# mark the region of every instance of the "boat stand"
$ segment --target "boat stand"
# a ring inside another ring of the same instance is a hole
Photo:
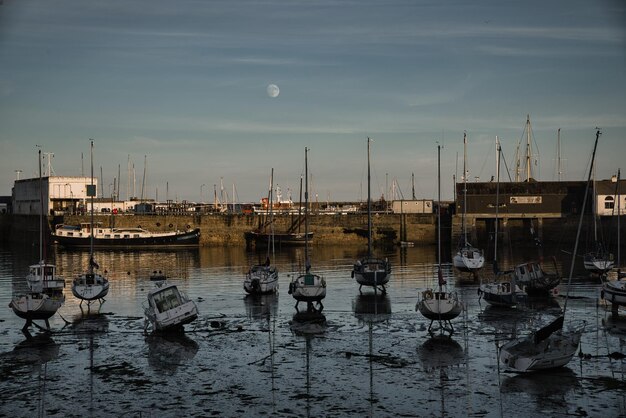
[[[314,306],[314,302],[310,301],[307,301],[307,312],[317,312],[321,313],[324,308],[324,307],[321,301],[316,301],[318,307]],[[298,304],[299,306],[300,301],[297,301],[295,307],[296,310],[299,314]]]
[[[384,285],[376,285],[372,286],[374,289],[374,293],[377,294],[379,290],[380,291],[382,295],[386,295],[386,289]],[[362,284],[360,284],[359,287],[359,292],[362,296]]]
[[[50,327],[48,319],[44,319],[46,325],[46,329],[36,323],[31,319],[27,319],[25,324],[22,328],[22,333],[27,333],[28,328],[32,325],[46,332],[50,332]]]
[[[454,334],[454,328],[450,320],[437,320],[438,324],[438,327],[433,328],[433,324],[435,320],[431,320],[428,329],[429,334],[433,335],[438,331],[442,334],[447,332],[450,336]]]
[[[91,312],[90,311],[90,307],[92,303],[95,303],[95,300],[87,300],[87,313]],[[102,298],[100,298],[96,300],[100,303],[99,304],[98,310],[99,310],[103,303],[106,302],[106,299]],[[84,313],[82,306],[82,304],[84,300],[81,299],[79,306],[81,313]]]

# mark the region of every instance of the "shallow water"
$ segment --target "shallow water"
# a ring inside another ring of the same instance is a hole
[[[107,269],[111,283],[110,292],[98,315],[83,316],[69,288],[69,280],[87,266],[88,253],[53,248],[51,254],[68,282],[65,304],[51,320],[52,333],[46,334],[31,328],[33,338],[27,339],[20,329],[24,323],[7,307],[12,293],[22,287],[24,274],[38,256],[34,247],[1,247],[0,253],[0,342],[0,415],[19,416],[493,416],[616,416],[626,414],[626,389],[624,359],[610,353],[626,353],[626,320],[614,320],[599,301],[600,280],[587,277],[581,267],[576,270],[568,304],[568,318],[588,321],[580,349],[588,356],[575,357],[567,367],[549,372],[521,375],[502,370],[497,361],[497,345],[550,321],[563,305],[564,285],[559,286],[559,296],[514,310],[497,310],[478,303],[477,283],[462,284],[448,264],[444,274],[467,308],[454,322],[455,332],[451,338],[432,337],[427,333],[428,321],[415,311],[418,291],[432,284],[436,249],[430,246],[387,250],[393,269],[387,297],[373,298],[368,288],[362,297],[350,274],[351,264],[365,249],[338,247],[311,249],[313,270],[326,276],[328,288],[323,317],[301,323],[287,289],[291,278],[303,265],[304,249],[282,250],[275,255],[280,274],[280,289],[277,295],[255,298],[245,297],[242,287],[243,275],[249,264],[265,259],[265,254],[238,248],[204,248],[187,251],[100,251],[95,256],[102,269]],[[147,279],[152,270],[162,270],[197,303],[201,316],[180,335],[145,335],[141,305],[153,284]],[[561,271],[569,268],[566,258],[558,261]],[[503,266],[519,260],[503,258]]]

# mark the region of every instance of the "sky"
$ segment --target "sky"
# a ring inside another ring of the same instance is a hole
[[[120,170],[120,197],[128,196],[129,158],[135,174],[130,188],[138,197],[143,184],[145,198],[213,201],[213,191],[231,201],[255,202],[267,195],[270,173],[274,168],[274,183],[298,201],[300,178],[304,170],[304,148],[308,146],[311,200],[354,201],[367,198],[367,137],[371,138],[372,195],[392,198],[393,184],[397,198],[411,199],[414,184],[416,198],[437,199],[437,146],[441,148],[441,199],[452,199],[454,178],[461,179],[464,153],[463,136],[466,131],[468,181],[488,181],[495,172],[495,137],[499,137],[507,166],[513,170],[519,142],[522,157],[525,149],[525,127],[528,114],[532,125],[533,178],[546,181],[557,180],[557,133],[560,128],[562,180],[584,180],[598,126],[602,131],[596,159],[596,178],[608,178],[626,163],[626,3],[615,0],[444,1],[438,0],[253,0],[169,1],[155,0],[1,0],[0,5],[0,195],[9,195],[19,169],[21,178],[37,177],[39,148],[54,155],[50,160],[55,175],[76,176],[89,173],[89,140],[94,138],[94,166],[98,178],[102,167],[103,191],[108,194]],[[279,86],[278,97],[268,95],[268,84]]]

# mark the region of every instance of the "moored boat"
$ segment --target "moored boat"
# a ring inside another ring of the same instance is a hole
[[[153,232],[137,227],[127,227],[113,228],[103,227],[99,224],[95,224],[93,230],[93,244],[95,248],[127,247],[131,248],[154,247],[190,247],[199,246],[200,228],[162,232]],[[54,242],[65,247],[90,247],[91,223],[81,223],[80,226],[58,225],[52,233]]]
[[[146,300],[143,305],[145,317],[145,329],[150,325],[154,331],[178,330],[182,329],[184,325],[193,322],[198,316],[198,310],[196,304],[186,296],[183,292],[179,291],[175,284],[169,284],[165,282],[157,282],[156,287],[149,292]]]

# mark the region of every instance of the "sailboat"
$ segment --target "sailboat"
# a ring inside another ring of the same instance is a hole
[[[96,194],[96,187],[93,181],[93,140],[91,140],[91,183],[87,187],[87,194],[90,198],[91,211],[90,226],[90,252],[88,270],[74,279],[72,283],[72,291],[73,295],[81,300],[79,305],[82,311],[82,302],[87,300],[88,310],[91,303],[97,300],[102,305],[104,298],[108,293],[109,289],[109,281],[105,276],[96,272],[99,267],[94,258],[93,250],[94,232],[94,208],[93,201]]]
[[[309,252],[308,229],[309,224],[308,219],[309,198],[308,193],[308,148],[305,147],[305,212],[304,216],[305,220],[305,273],[301,274],[290,282],[288,293],[292,295],[297,300],[295,307],[298,312],[299,302],[307,302],[307,311],[323,310],[323,305],[321,301],[326,297],[326,282],[323,276],[311,273],[311,267],[309,257]],[[317,309],[313,306],[313,302],[317,303]]]
[[[459,270],[463,272],[469,272],[474,274],[484,266],[484,256],[483,251],[475,247],[468,242],[466,221],[467,201],[467,171],[466,167],[467,151],[467,137],[465,132],[464,134],[464,151],[463,174],[463,190],[464,196],[462,222],[462,237],[457,252],[453,258],[453,265]]]
[[[63,292],[65,285],[64,279],[56,274],[56,265],[46,262],[44,239],[44,234],[43,215],[44,211],[43,196],[43,186],[41,168],[41,150],[39,150],[39,180],[40,196],[39,231],[39,263],[29,266],[29,272],[25,279],[29,290],[26,294],[13,297],[9,304],[13,311],[17,316],[26,320],[26,322],[22,330],[26,331],[31,324],[33,320],[44,320],[48,330],[50,328],[48,319],[53,316],[63,304],[65,299]]]
[[[496,188],[494,246],[494,253],[493,268],[497,281],[488,283],[481,283],[479,287],[479,301],[481,298],[491,305],[505,307],[514,307],[519,303],[523,301],[527,296],[526,292],[519,288],[516,281],[516,275],[509,271],[500,271],[498,264],[498,245],[499,208],[500,204],[499,199],[500,167],[501,148],[498,140],[496,137],[496,149],[497,157],[496,166],[497,176]]]
[[[421,298],[416,305],[416,311],[419,310],[423,316],[431,321],[428,329],[429,333],[433,331],[432,326],[434,321],[438,321],[440,330],[450,332],[451,335],[454,331],[451,320],[455,318],[461,313],[463,306],[459,300],[456,292],[449,292],[446,290],[447,284],[443,277],[441,265],[441,212],[440,204],[441,200],[440,169],[440,152],[441,146],[438,145],[438,212],[437,218],[438,222],[438,248],[437,263],[438,289],[434,290],[430,288],[422,292]]]
[[[249,294],[261,294],[274,293],[278,288],[278,271],[276,267],[271,265],[270,256],[270,250],[274,250],[273,221],[273,167],[271,171],[268,199],[270,210],[270,227],[272,233],[268,235],[267,255],[265,263],[251,266],[245,277],[243,285],[245,291]]]
[[[569,363],[579,346],[581,337],[586,323],[570,323],[568,330],[563,330],[570,288],[585,211],[586,204],[593,171],[598,141],[601,133],[598,128],[596,135],[580,218],[572,256],[565,300],[562,314],[546,326],[526,337],[513,340],[503,345],[500,349],[499,360],[506,366],[517,371],[524,372],[534,371],[561,367]]]
[[[613,315],[617,315],[618,313],[619,306],[626,306],[626,281],[621,280],[626,276],[621,270],[621,243],[620,228],[621,206],[620,179],[620,170],[618,170],[617,177],[617,183],[616,187],[617,191],[617,280],[604,280],[602,285],[601,298],[608,302],[610,302]]]
[[[371,140],[368,136],[367,142],[368,162],[368,200],[367,204],[368,212],[368,251],[367,256],[360,259],[354,264],[352,276],[359,284],[359,293],[363,285],[373,287],[376,294],[379,287],[383,294],[387,292],[385,286],[389,281],[391,270],[391,265],[387,259],[376,258],[372,256],[372,227],[371,204],[371,187],[370,164],[370,146]]]
[[[585,254],[583,260],[584,268],[591,273],[604,275],[610,271],[614,266],[613,256],[604,245],[602,241],[598,239],[598,229],[597,225],[598,221],[597,210],[597,193],[595,189],[595,178],[593,180],[594,188],[592,200],[593,201],[592,216],[594,236],[593,250]]]

